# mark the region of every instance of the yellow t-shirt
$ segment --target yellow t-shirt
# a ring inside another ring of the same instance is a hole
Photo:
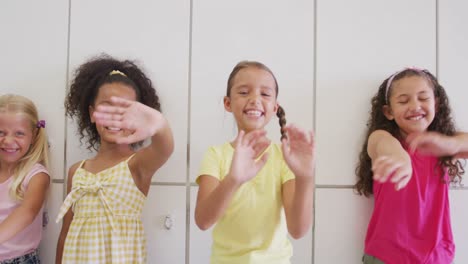
[[[282,155],[281,146],[277,144],[271,144],[266,150],[269,154],[268,162],[255,177],[242,185],[234,195],[224,214],[218,221],[213,230],[213,243],[211,257],[211,264],[290,264],[289,260],[292,255],[292,247],[287,237],[287,227],[282,202],[282,184],[289,180],[294,179],[294,175],[285,162]],[[229,142],[222,145],[209,148],[203,159],[199,175],[209,175],[221,180],[228,174],[231,165],[234,149]]]

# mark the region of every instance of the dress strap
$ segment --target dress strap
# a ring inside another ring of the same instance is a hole
[[[131,158],[133,158],[134,157],[136,153],[134,153],[124,161],[127,163]]]
[[[78,168],[76,169],[82,168],[83,164],[86,162],[86,158],[85,160],[82,160]]]

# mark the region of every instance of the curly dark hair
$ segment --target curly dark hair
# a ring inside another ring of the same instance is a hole
[[[74,74],[74,78],[72,82],[68,93],[65,100],[65,105],[66,115],[78,122],[78,132],[80,136],[80,141],[83,145],[83,139],[87,138],[86,146],[88,150],[98,150],[100,143],[100,137],[95,125],[91,122],[89,110],[89,106],[93,106],[96,97],[101,86],[108,83],[121,83],[130,86],[135,90],[138,101],[159,111],[161,111],[160,101],[155,89],[152,85],[151,81],[133,61],[128,60],[120,61],[106,54],[102,54],[92,58],[77,68]],[[119,74],[111,74],[112,70],[120,72]]]
[[[382,109],[387,104],[392,90],[390,85],[388,93],[386,90],[387,84],[392,77],[392,75],[381,84],[377,93],[371,100],[372,106],[369,119],[367,123],[367,131],[362,149],[359,156],[359,161],[355,171],[358,180],[354,187],[359,195],[363,195],[367,197],[373,194],[373,180],[372,163],[367,151],[368,144],[367,140],[373,131],[380,130],[385,130],[395,137],[401,139],[400,129],[394,120],[387,120]],[[447,95],[444,89],[439,83],[435,76],[426,70],[420,70],[408,68],[396,74],[390,84],[407,77],[418,76],[426,79],[432,86],[436,103],[436,111],[434,119],[426,131],[434,131],[449,136],[453,136],[456,132],[455,125],[452,116]],[[451,182],[457,182],[461,180],[461,176],[464,172],[463,166],[459,160],[454,160],[453,157],[448,156],[446,157],[440,157],[438,161],[438,171],[443,181],[444,169],[448,172]]]
[[[267,66],[260,62],[256,61],[241,61],[234,67],[229,76],[227,84],[226,97],[230,97],[230,93],[233,85],[234,79],[241,70],[251,67],[263,70],[271,74],[275,82],[275,86],[276,98],[278,95],[279,89],[277,80],[275,76],[271,70]],[[286,125],[286,121],[284,108],[282,106],[278,106],[278,109],[276,114],[279,119],[280,130],[281,134],[281,139],[285,138],[286,134],[284,130],[284,126]]]

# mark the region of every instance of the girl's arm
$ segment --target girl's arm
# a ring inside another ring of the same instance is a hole
[[[468,159],[468,133],[464,133],[464,132],[456,135],[455,137],[459,143],[459,149],[455,156],[455,158]]]
[[[313,196],[314,190],[314,174],[315,160],[314,149],[315,147],[313,133],[307,132],[293,125],[289,125],[284,128],[287,133],[287,138],[282,141],[282,148],[284,159],[295,176],[295,180],[289,180],[282,185],[282,199],[286,217],[288,231],[293,238],[296,239],[303,237],[309,229],[312,223]]]
[[[97,122],[102,125],[115,127],[125,129],[132,132],[131,134],[124,136],[117,141],[118,144],[129,144],[141,141],[151,137],[151,144],[137,152],[136,156],[129,162],[133,163],[132,170],[136,170],[136,175],[140,176],[142,181],[149,184],[154,173],[166,162],[173,151],[174,147],[174,142],[172,132],[168,122],[164,116],[158,111],[139,102],[124,99],[112,96],[111,101],[114,106],[106,105],[99,105],[94,113]]]
[[[7,241],[23,230],[33,222],[43,206],[48,188],[50,183],[50,176],[43,172],[40,172],[32,177],[24,194],[24,198],[20,206],[13,210],[11,214],[2,222],[0,224],[0,244],[1,244]]]
[[[369,137],[367,150],[372,162],[373,179],[383,183],[389,181],[395,184],[395,188],[398,190],[407,185],[412,175],[412,166],[410,157],[398,140],[385,130],[375,130]]]
[[[163,117],[161,113],[153,109],[153,117],[151,122],[156,125],[157,128],[151,137],[151,144],[137,152],[133,160],[135,163],[134,167],[137,171],[137,175],[140,175],[143,181],[149,184],[155,172],[168,160],[174,149],[174,143],[172,131],[165,117]]]
[[[200,229],[204,230],[208,229],[217,222],[219,218],[223,215],[231,200],[234,194],[241,185],[231,177],[227,176],[221,181],[220,181],[214,177],[207,175],[203,175],[199,177],[199,187],[195,211],[195,222]]]
[[[314,184],[313,177],[300,177],[296,176],[296,179],[285,182],[282,186],[282,198],[287,222],[288,232],[294,239],[298,239],[304,236],[309,229],[312,223],[312,214],[313,202]]]
[[[244,136],[244,132],[241,130],[235,141],[235,149],[232,162],[229,173],[220,181],[214,177],[207,175],[200,176],[199,181],[199,188],[197,198],[197,202],[195,210],[195,222],[200,229],[205,230],[209,228],[218,221],[219,218],[223,215],[231,200],[233,195],[241,185],[255,176],[266,163],[268,156],[266,152],[257,162],[256,159],[263,150],[268,146],[269,142],[260,140],[265,136],[266,131],[254,131],[249,133]]]
[[[64,215],[62,225],[61,232],[60,232],[57,244],[56,253],[56,264],[61,264],[62,262],[63,250],[66,237],[71,223],[73,219],[73,213],[71,209],[71,207],[68,212]],[[80,163],[77,163],[70,167],[68,174],[67,187],[67,195],[71,192],[72,182],[73,175],[74,175]]]
[[[407,141],[409,143],[411,151],[415,151],[416,149],[424,153],[434,155],[439,157],[442,156],[453,156],[456,158],[468,158],[468,133],[460,132],[453,136],[448,136],[441,134],[437,132],[425,132],[423,133],[412,134],[408,136]]]

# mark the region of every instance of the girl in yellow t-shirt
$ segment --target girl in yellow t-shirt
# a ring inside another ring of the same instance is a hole
[[[277,102],[278,87],[276,79],[270,69],[261,63],[252,61],[244,61],[237,64],[229,76],[224,105],[225,109],[233,114],[237,124],[239,133],[234,141],[209,148],[203,160],[197,181],[199,188],[195,213],[195,223],[204,231],[216,223],[213,232],[213,240],[211,263],[222,264],[253,264],[257,263],[282,264],[290,263],[293,248],[287,238],[287,232],[296,239],[305,235],[311,226],[314,184],[314,141],[312,133],[291,125],[286,126],[284,111]],[[282,138],[281,145],[271,143],[263,129],[275,113],[280,119]]]

